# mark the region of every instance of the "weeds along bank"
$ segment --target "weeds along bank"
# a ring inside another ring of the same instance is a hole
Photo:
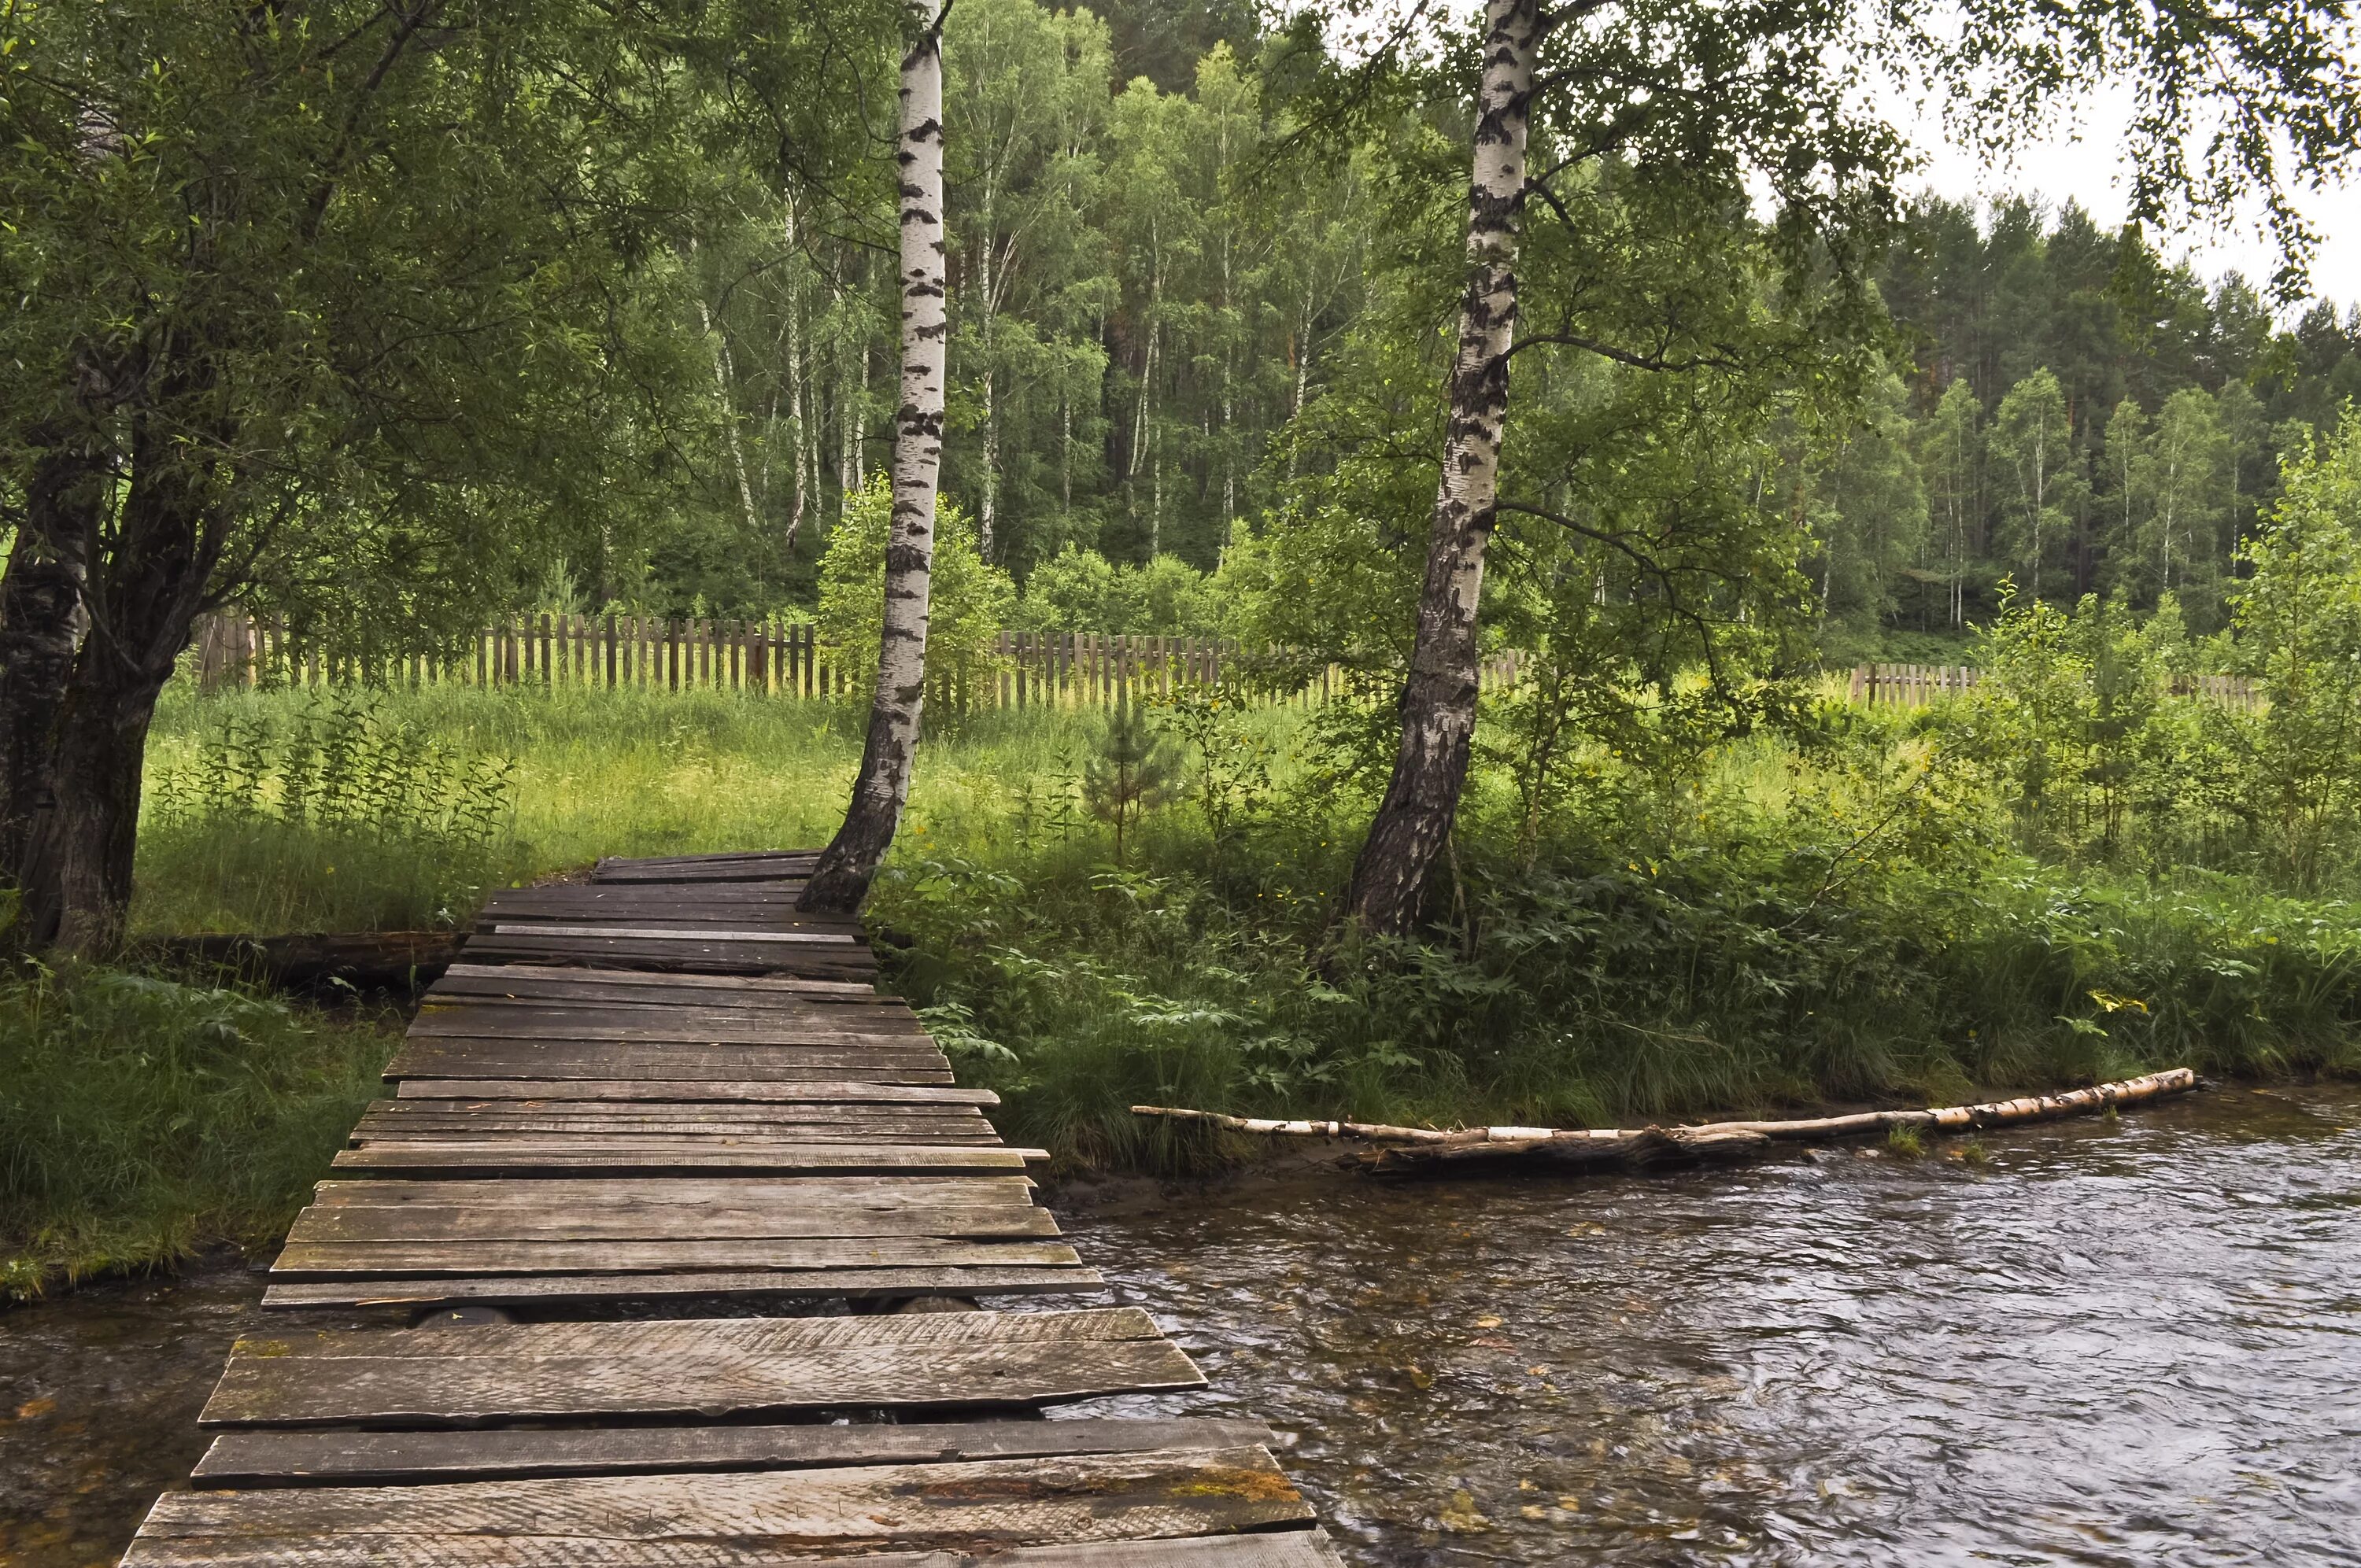
[[[91,969],[0,979],[0,1304],[82,1275],[169,1265],[212,1245],[262,1245],[282,1235],[379,1083],[398,1036],[399,1021],[304,1008],[193,980]]]
[[[1071,710],[943,716],[922,759],[910,821],[871,910],[908,991],[969,1074],[1006,1092],[1016,1130],[1084,1161],[1155,1164],[1180,1157],[1126,1113],[1138,1101],[1390,1120],[1617,1121],[1836,1097],[1929,1095],[2121,1074],[2173,1061],[2265,1074],[2349,1065],[2361,959],[2348,905],[2353,842],[2338,811],[2262,812],[2260,719],[2174,695],[2169,632],[2029,606],[1994,634],[1977,696],[1916,713],[1851,708],[1828,685],[1743,737],[1708,726],[1702,706],[1670,700],[1628,713],[1613,738],[1540,753],[1542,683],[1494,698],[1434,941],[1380,953],[1333,952],[1330,916],[1370,805],[1356,712],[1243,708],[1200,696],[1115,719]],[[560,871],[597,856],[822,841],[837,821],[858,753],[858,714],[839,706],[695,695],[439,692],[319,698],[286,692],[174,701],[152,761],[157,815],[142,846],[142,928],[275,930],[463,922],[484,886]]]
[[[149,757],[134,927],[144,932],[429,928],[466,923],[487,887],[584,866],[599,855],[677,853],[826,841],[840,820],[858,758],[866,709],[847,702],[771,699],[721,692],[435,689],[421,692],[236,692],[202,697],[175,686],[161,707]],[[1081,769],[1095,728],[1082,716],[1034,713],[931,714],[909,839],[946,830],[987,839],[1049,815],[1050,781]]]
[[[2094,1080],[2173,1063],[2262,1075],[2355,1069],[2361,992],[2351,778],[2361,752],[2336,744],[2331,698],[2256,713],[2176,694],[2171,627],[2028,607],[1985,648],[1988,677],[1971,697],[1915,712],[1850,707],[1827,685],[1737,736],[1685,699],[1637,705],[1603,738],[1560,748],[1545,681],[1488,699],[1480,756],[1430,943],[1378,952],[1335,948],[1331,916],[1370,806],[1367,743],[1383,711],[1246,708],[1204,698],[1109,718],[1071,711],[938,716],[903,835],[871,918],[904,986],[969,1077],[1007,1094],[1006,1130],[1073,1163],[1169,1170],[1222,1154],[1127,1115],[1135,1102],[1401,1122],[1625,1123],[1838,1098],[1964,1100],[1972,1091]],[[351,929],[463,924],[488,886],[579,867],[596,856],[820,841],[835,825],[858,756],[858,712],[729,696],[445,692],[171,696],[152,753],[137,919],[142,931]],[[0,985],[0,1265],[17,1291],[74,1271],[163,1264],[207,1244],[275,1237],[374,1091],[396,1025],[169,977],[78,970]]]

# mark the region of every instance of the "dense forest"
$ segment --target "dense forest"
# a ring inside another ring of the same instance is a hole
[[[961,0],[946,41],[953,378],[944,488],[976,521],[983,554],[1028,587],[1025,620],[1071,630],[1213,630],[1222,597],[1191,590],[1309,466],[1335,463],[1336,437],[1301,422],[1422,241],[1364,160],[1323,168],[1285,157],[1291,127],[1267,105],[1252,17],[1197,12],[1157,28],[1133,8],[1055,11],[1032,0]],[[2169,590],[2198,632],[2219,629],[2234,554],[2276,491],[2279,456],[2332,427],[2343,400],[2361,392],[2361,315],[2326,302],[2276,309],[2257,282],[2169,265],[2136,224],[2106,233],[2081,208],[2020,198],[1981,203],[1927,198],[1905,212],[1877,272],[1889,368],[1845,420],[1787,444],[1772,504],[1804,529],[1824,653],[1838,663],[1886,652],[1954,657],[1968,627],[1992,619],[2004,577],[2033,598],[2119,595],[2144,610]],[[632,539],[579,555],[561,580],[525,585],[562,607],[749,613],[809,606],[823,548],[846,500],[881,464],[893,360],[890,272],[874,243],[886,217],[882,189],[867,212],[782,202],[695,258],[684,280],[712,366],[713,417],[680,453],[678,504]],[[1161,563],[1150,581],[1107,570]]]

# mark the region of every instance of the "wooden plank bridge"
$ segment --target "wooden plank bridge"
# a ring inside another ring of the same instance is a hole
[[[874,990],[875,959],[852,923],[805,918],[793,904],[813,857],[785,852],[601,862],[589,883],[502,892],[490,900],[458,963],[432,988],[387,1076],[393,1092],[370,1106],[275,1264],[264,1306],[292,1313],[283,1329],[240,1340],[200,1421],[217,1434],[185,1489],[156,1502],[125,1563],[674,1568],[847,1559],[876,1568],[945,1568],[983,1557],[1011,1568],[1335,1568],[1336,1556],[1252,1421],[1039,1418],[1060,1402],[1202,1386],[1202,1373],[1139,1310],[981,1310],[980,1299],[1099,1287],[1033,1196],[1028,1150],[1005,1146],[983,1113],[995,1096],[954,1085],[950,1063],[905,1003]]]

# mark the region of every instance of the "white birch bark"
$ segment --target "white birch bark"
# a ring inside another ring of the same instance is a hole
[[[726,446],[740,498],[743,521],[750,532],[758,527],[759,512],[740,437],[734,391],[734,374],[726,336],[718,332],[708,306],[701,299],[698,305],[702,329],[714,342],[714,371],[723,423]]]
[[[994,332],[998,302],[994,295],[994,254],[996,237],[992,200],[987,196],[982,222],[982,243],[978,249],[979,277],[977,293],[980,313],[980,356],[982,363],[983,442],[978,521],[980,553],[986,561],[993,559],[1000,444],[994,389],[995,371]]]
[[[1433,867],[1447,844],[1468,766],[1478,690],[1477,615],[1486,548],[1496,520],[1498,475],[1508,401],[1510,354],[1518,305],[1515,267],[1526,187],[1526,157],[1535,61],[1542,32],[1539,0],[1488,0],[1469,192],[1466,291],[1448,388],[1448,426],[1411,667],[1400,702],[1402,734],[1389,785],[1356,866],[1347,905],[1365,931],[1377,935],[1406,935],[1418,918]]]
[[[913,38],[901,65],[897,150],[900,225],[901,397],[895,416],[892,512],[884,567],[884,607],[876,682],[863,755],[844,824],[822,855],[799,903],[808,910],[850,911],[858,907],[895,836],[908,791],[921,721],[935,517],[944,425],[948,347],[944,212],[941,26],[945,6],[937,0],[912,0],[907,11]]]
[[[785,242],[788,253],[785,328],[785,368],[788,403],[788,431],[792,444],[793,490],[784,541],[785,550],[791,554],[806,514],[814,464],[806,437],[804,383],[805,371],[800,317],[801,289],[797,258],[798,230],[796,211],[790,203],[785,218]]]

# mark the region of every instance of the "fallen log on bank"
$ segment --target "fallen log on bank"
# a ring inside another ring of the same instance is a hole
[[[1444,1130],[1340,1121],[1259,1119],[1172,1107],[1133,1106],[1135,1115],[1202,1124],[1264,1135],[1354,1141],[1374,1146],[1363,1157],[1370,1168],[1383,1172],[1407,1172],[1479,1164],[1530,1163],[1579,1168],[1651,1168],[1748,1157],[1780,1143],[1822,1142],[1907,1129],[1941,1133],[1961,1133],[2096,1113],[2193,1090],[2200,1083],[2194,1069],[2180,1068],[2069,1092],[1935,1109],[1871,1112],[1799,1120],[1742,1121],[1632,1129],[1565,1129],[1507,1126]]]

